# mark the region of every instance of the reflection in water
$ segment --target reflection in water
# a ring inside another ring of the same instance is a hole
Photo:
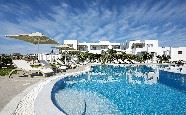
[[[127,72],[128,81],[129,83],[138,84],[143,84],[141,83],[147,84],[151,84],[149,85],[157,83],[158,77],[159,79],[159,75],[158,72],[150,72],[145,74],[139,73],[130,73],[128,74]]]
[[[149,66],[141,65],[128,65],[116,66],[107,65],[103,66],[93,66],[91,71],[85,74],[78,75],[76,76],[72,76],[65,78],[65,81],[71,84],[78,82],[92,81],[101,83],[114,82],[118,82],[120,81],[120,77],[123,77],[127,79],[128,83],[133,84],[148,84],[150,85],[155,84],[158,82],[166,85],[172,87],[184,89],[185,88],[186,90],[186,82],[185,84],[186,79],[186,75],[180,74],[178,73],[168,72],[160,70],[159,69],[160,67],[156,65],[147,65]]]
[[[153,84],[157,83],[157,82],[159,78],[159,71],[158,66],[148,66],[140,65],[135,65],[119,66],[111,66],[107,65],[109,66],[101,66],[94,68],[93,66],[93,70],[89,73],[88,74],[88,80],[94,80],[95,76],[96,77],[95,81],[100,82],[104,82],[102,83],[109,82],[114,82],[118,81],[117,78],[118,77],[126,77],[129,83],[134,84],[143,84],[141,83],[148,84]],[[100,80],[97,79],[99,76]]]
[[[129,66],[96,66],[89,72],[74,76],[70,76],[59,81],[58,82],[62,84],[56,83],[54,87],[53,86],[52,98],[55,105],[68,113],[76,114],[77,113],[81,114],[96,113],[100,113],[104,114],[107,113],[113,114],[117,112],[120,114],[137,114],[141,113],[146,114],[181,114],[186,113],[186,94],[174,89],[184,90],[186,87],[185,81],[186,76],[179,74],[170,73],[160,70],[158,66],[154,65],[142,66],[143,65],[137,66],[131,65]]]
[[[152,85],[158,83],[159,83],[181,90],[185,90],[186,88],[186,75],[177,73],[169,72],[161,70],[159,70],[160,67],[156,65],[147,65],[149,66],[141,65],[130,65],[116,66],[106,65],[104,66],[93,66],[91,71],[85,74],[78,75],[76,76],[72,76],[65,78],[65,81],[69,83],[67,84],[73,84],[78,82],[82,82],[89,81],[102,83],[115,82],[120,82],[121,78],[121,77],[126,79],[130,84],[147,84]]]
[[[121,77],[127,79],[128,81],[128,83],[135,84],[149,84],[151,85],[157,83],[157,82],[159,78],[159,70],[157,66],[146,66],[140,65],[142,66],[137,65],[123,66],[124,67],[117,66],[113,66],[109,65],[107,66],[99,66],[93,67],[92,71],[88,72],[88,73],[75,76],[70,76],[66,78],[64,78],[67,83],[68,81],[68,84],[73,84],[77,82],[79,82],[92,81],[101,83],[114,82],[119,82],[121,78]]]

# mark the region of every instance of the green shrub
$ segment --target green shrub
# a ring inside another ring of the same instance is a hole
[[[0,76],[10,75],[8,74],[14,69],[12,68],[0,68]],[[18,71],[14,71],[13,74],[16,74],[17,72]]]

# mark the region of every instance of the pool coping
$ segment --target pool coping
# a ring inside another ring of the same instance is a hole
[[[28,93],[41,82],[40,80],[40,82],[34,84],[28,87],[20,93],[16,95],[13,99],[11,99],[9,103],[5,105],[5,107],[0,111],[0,115],[10,115],[14,114],[15,110],[16,110],[17,106],[24,96]],[[46,80],[45,78],[44,80]],[[42,81],[43,82],[43,79]]]
[[[61,79],[72,75],[78,75],[82,73],[84,73],[90,71],[91,67],[90,65],[90,67],[83,71],[80,71],[76,72],[63,75],[56,79],[50,82],[46,85],[43,88],[38,94],[34,104],[35,111],[36,115],[44,115],[48,114],[53,115],[66,115],[56,107],[53,103],[51,99],[51,95],[52,89],[55,83]]]
[[[48,115],[46,114],[55,115],[64,115],[64,113],[59,110],[53,103],[51,99],[51,92],[54,85],[57,81],[69,75],[64,75],[52,81],[43,87],[43,88],[38,94],[34,104],[35,112],[36,115]]]

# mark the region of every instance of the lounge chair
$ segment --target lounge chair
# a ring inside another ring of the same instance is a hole
[[[73,69],[75,69],[78,65],[75,63],[69,63],[69,67]]]
[[[74,69],[78,66],[76,64],[72,63],[71,66],[72,69]]]
[[[80,65],[85,65],[89,63],[88,61],[83,61],[85,62],[79,62]]]
[[[57,63],[61,65],[66,65],[60,60],[56,60]]]
[[[45,67],[51,67],[51,66],[47,61],[43,60],[39,60],[40,64]]]
[[[61,70],[64,72],[67,70],[67,66],[63,65],[62,65],[59,67],[57,68]]]
[[[126,63],[120,59],[118,59],[118,62],[122,64]]]
[[[12,61],[13,63],[17,68],[17,69],[12,70],[9,75],[9,78],[11,76],[14,71],[18,70],[22,70],[24,72],[23,75],[28,74],[28,75],[32,75],[33,73],[37,73],[41,72],[43,76],[47,76],[49,74],[53,74],[54,73],[52,69],[50,68],[44,68],[46,67],[42,68],[35,68],[31,67],[29,63],[28,63],[24,60],[14,60]]]
[[[56,60],[57,63],[61,65],[58,67],[58,68],[63,71],[66,71],[68,69],[67,65],[66,65],[60,60]]]
[[[115,60],[112,62],[115,64],[119,64],[119,61]]]
[[[128,60],[126,59],[125,58],[124,63],[128,64],[132,63]]]

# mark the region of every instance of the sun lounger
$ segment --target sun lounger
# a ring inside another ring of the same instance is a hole
[[[75,67],[76,69],[77,65],[78,64],[73,63],[69,64],[70,68],[74,69]]]
[[[42,68],[35,68],[31,67],[29,63],[28,63],[24,60],[13,60],[13,64],[18,68],[14,70],[18,70],[18,69],[23,71],[24,73],[23,74],[27,73],[28,75],[32,75],[34,73],[38,73],[40,72],[44,75],[42,76],[46,76],[48,74],[53,74],[53,70],[50,68],[44,68],[46,67]],[[9,74],[9,78],[13,72],[13,71]]]
[[[122,64],[126,63],[120,59],[118,59],[118,62]]]
[[[56,60],[57,63],[61,65],[57,68],[63,71],[66,71],[68,68],[68,66],[64,64],[61,60]]]
[[[55,61],[61,65],[64,65],[64,63],[60,60],[57,60]]]
[[[47,61],[43,60],[39,60],[40,64],[45,67],[50,67],[50,65]]]
[[[113,63],[118,64],[120,63],[116,60],[114,60]]]
[[[64,72],[69,68],[65,65],[60,65],[62,66],[58,67],[58,69],[62,70]]]

